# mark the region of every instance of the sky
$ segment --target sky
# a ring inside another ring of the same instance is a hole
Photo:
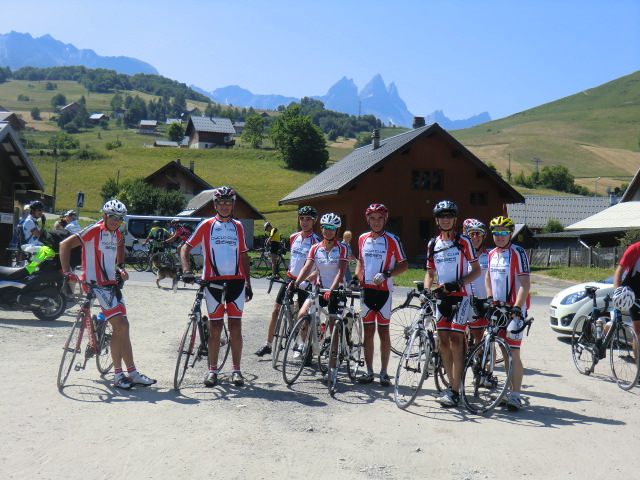
[[[153,65],[162,75],[208,91],[236,84],[256,94],[277,94],[296,97],[323,95],[342,77],[352,78],[360,90],[375,74],[380,74],[387,85],[393,81],[411,113],[422,117],[440,109],[453,121],[488,111],[493,120],[568,96],[640,70],[640,0],[483,0],[376,0],[272,1],[164,0],[109,1],[85,0],[1,0],[0,33],[15,31],[38,37],[46,34],[80,49],[93,49],[98,55],[135,57]]]

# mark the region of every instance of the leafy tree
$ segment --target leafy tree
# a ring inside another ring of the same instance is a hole
[[[130,105],[124,115],[124,122],[127,127],[133,127],[138,125],[140,121],[148,118],[147,111],[147,107],[143,99],[136,95],[132,100]]]
[[[50,82],[46,82],[45,87],[46,90],[49,91],[56,90],[57,88],[57,84]]]
[[[167,138],[173,141],[181,142],[184,136],[184,127],[179,123],[175,122],[170,124],[167,130]]]
[[[67,104],[67,100],[65,96],[63,94],[59,93],[59,94],[54,95],[51,100],[51,104],[54,109],[58,106]]]
[[[115,93],[111,99],[110,104],[111,110],[115,112],[117,110],[123,106],[123,102],[124,102],[122,95],[119,93]]]
[[[574,184],[574,176],[571,175],[567,167],[560,165],[556,165],[543,167],[540,176],[540,181],[543,186],[556,190],[566,192],[570,192]]]
[[[111,199],[117,198],[119,191],[119,187],[115,179],[111,178],[105,182],[101,188],[99,193],[103,200],[105,202]]]
[[[558,219],[554,218],[550,218],[547,223],[547,225],[543,228],[542,232],[545,233],[553,233],[560,232],[564,231],[564,228],[562,224]]]
[[[502,178],[502,176],[498,171],[496,167],[493,163],[489,162],[486,165],[495,173],[501,178]]]
[[[6,66],[8,67],[0,67],[0,83],[3,83],[12,76],[10,67]]]
[[[334,129],[333,129],[329,131],[328,136],[328,140],[334,142],[336,141],[339,135],[338,136],[338,131]]]
[[[74,137],[65,132],[58,132],[57,134],[49,138],[48,143],[49,147],[53,148],[66,149],[77,149],[80,145],[80,141]]]
[[[306,171],[319,171],[325,168],[328,160],[328,153],[324,136],[319,128],[313,124],[309,115],[300,115],[300,105],[293,104],[283,112],[280,117],[273,122],[270,129],[270,137],[274,145],[279,152],[287,167],[297,170]]]
[[[258,115],[253,115],[246,118],[244,129],[241,136],[242,141],[247,143],[253,148],[260,148],[262,144],[264,131],[264,119]]]
[[[31,117],[35,120],[40,120],[41,118],[41,113],[39,108],[37,107],[33,107],[31,110]]]
[[[120,183],[117,187],[117,193],[113,196],[114,184],[113,179],[108,180],[101,190],[101,195],[105,198],[103,193],[113,195],[109,198],[117,198],[124,202],[130,214],[147,215],[174,215],[185,208],[186,202],[184,197],[181,193],[176,191],[168,192],[164,190],[156,188],[148,184],[141,178],[133,180],[126,180]]]
[[[629,246],[635,243],[640,242],[640,229],[633,229],[629,230],[618,240],[619,246],[626,250]]]
[[[364,133],[360,133],[356,134],[356,139],[355,148],[360,148],[360,147],[368,145],[372,143],[371,135],[370,133],[362,132]]]

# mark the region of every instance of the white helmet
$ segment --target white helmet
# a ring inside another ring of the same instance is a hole
[[[115,215],[124,216],[127,214],[127,209],[125,205],[120,200],[113,199],[106,202],[102,208],[101,211],[107,215],[111,214]]]
[[[618,287],[615,291],[613,295],[612,301],[614,308],[621,311],[625,311],[630,309],[633,305],[635,301],[635,294],[630,288],[626,287]]]
[[[329,225],[334,226],[338,228],[341,227],[341,221],[340,217],[336,214],[332,213],[326,213],[321,217],[320,222],[321,226],[325,225]]]

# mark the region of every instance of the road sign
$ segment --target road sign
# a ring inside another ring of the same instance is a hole
[[[84,200],[84,193],[82,192],[78,192],[77,197],[77,201],[76,205],[78,209],[83,208]]]

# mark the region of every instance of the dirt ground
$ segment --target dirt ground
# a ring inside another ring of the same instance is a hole
[[[426,380],[424,394],[405,412],[395,407],[392,388],[352,384],[344,378],[334,399],[328,396],[324,383],[308,372],[289,389],[282,380],[281,372],[271,368],[270,358],[258,359],[252,353],[262,345],[275,294],[266,294],[266,282],[254,283],[255,299],[246,306],[244,321],[244,356],[242,365],[247,384],[239,389],[228,382],[229,366],[225,366],[218,387],[207,389],[199,381],[174,392],[172,384],[177,348],[194,296],[194,288],[180,288],[177,294],[157,287],[149,281],[131,281],[124,290],[131,322],[134,352],[139,370],[159,381],[155,386],[120,392],[111,386],[112,375],[101,377],[92,361],[84,371],[72,372],[67,386],[59,392],[55,383],[63,345],[69,332],[76,309],[54,322],[40,322],[27,313],[0,312],[0,365],[3,376],[0,394],[0,477],[22,479],[162,479],[166,478],[281,479],[315,478],[350,479],[535,479],[634,478],[640,465],[637,452],[640,445],[640,386],[627,393],[612,383],[608,362],[600,364],[589,378],[576,372],[567,339],[552,332],[548,325],[548,303],[562,283],[535,277],[533,289],[538,295],[531,312],[536,321],[523,346],[525,410],[515,413],[499,408],[487,417],[472,416],[463,407],[445,410],[434,401],[434,380]],[[398,357],[391,357],[390,373],[395,372]],[[396,295],[397,303],[404,297],[400,288]]]

